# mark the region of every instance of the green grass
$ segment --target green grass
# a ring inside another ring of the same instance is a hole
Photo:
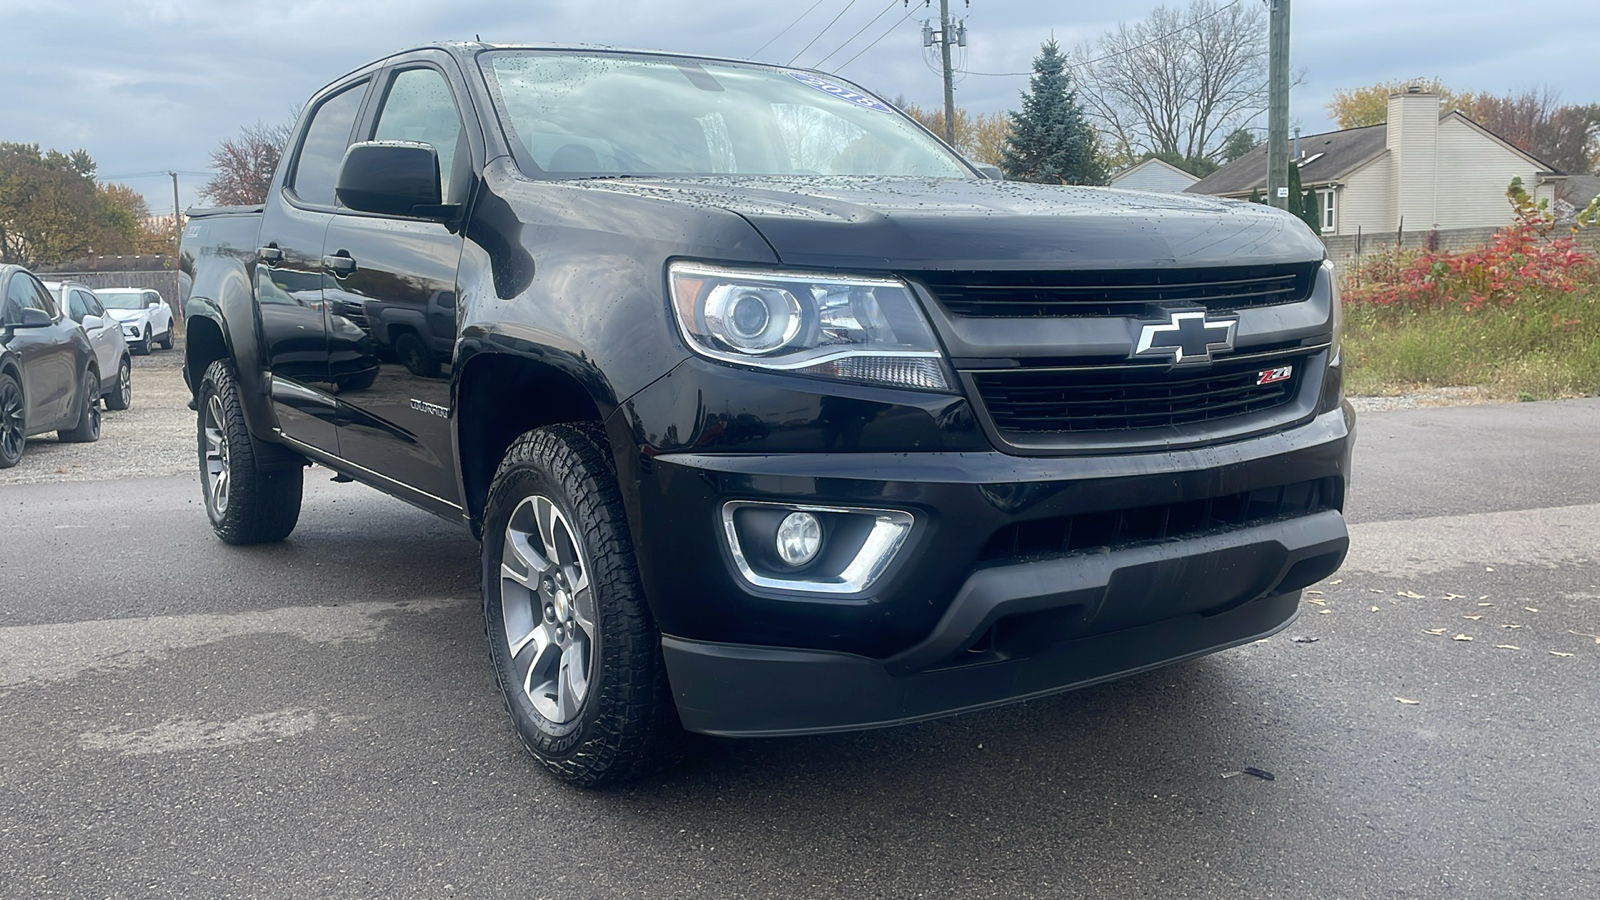
[[[1422,310],[1359,304],[1346,305],[1343,346],[1347,369],[1347,392],[1357,395],[1392,395],[1429,387],[1473,386],[1500,400],[1537,400],[1600,395],[1600,285],[1572,294],[1541,291],[1526,293],[1512,306],[1466,311],[1458,308]]]

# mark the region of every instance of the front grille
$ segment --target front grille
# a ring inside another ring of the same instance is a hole
[[[1047,317],[1146,317],[1154,304],[1181,304],[1216,311],[1264,307],[1304,301],[1310,296],[1319,264],[1315,263],[1287,265],[1245,266],[1166,270],[1082,270],[1015,272],[919,272],[906,274],[925,285],[951,314],[963,317],[1010,318]]]
[[[1342,506],[1338,479],[1320,479],[1221,496],[1139,508],[1083,514],[1015,523],[996,530],[979,553],[978,561],[1022,560],[1104,549],[1117,549],[1135,544],[1177,538],[1215,530],[1244,527],[1276,519],[1306,515]]]
[[[1190,374],[1161,365],[989,371],[970,375],[997,430],[1017,434],[1074,433],[1121,431],[1187,425],[1247,415],[1283,405],[1295,396],[1309,358],[1302,354],[1217,364]],[[1259,384],[1263,372],[1284,366],[1293,367],[1288,377],[1268,384]]]

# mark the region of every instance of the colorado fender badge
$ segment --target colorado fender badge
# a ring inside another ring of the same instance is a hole
[[[1293,372],[1293,366],[1289,365],[1262,371],[1258,374],[1256,386],[1267,385],[1286,380],[1290,378]]]

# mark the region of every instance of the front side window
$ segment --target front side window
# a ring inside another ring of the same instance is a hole
[[[738,174],[798,176],[834,175],[976,177],[954,154],[901,113],[852,85],[829,77],[759,65],[631,55],[535,51],[492,51],[479,57],[502,119],[519,143],[519,164],[534,177],[562,178],[646,174],[695,175]]]
[[[9,308],[8,315],[20,315],[21,310],[31,308],[38,309],[47,313],[52,319],[56,318],[57,305],[49,292],[31,277],[24,273],[19,272],[14,274],[7,289],[6,304]]]
[[[378,120],[374,140],[422,142],[433,146],[438,155],[441,178],[441,198],[450,199],[450,178],[453,164],[463,131],[455,102],[445,79],[438,71],[427,68],[404,70],[396,75],[390,87]]]
[[[69,290],[68,295],[68,315],[75,321],[81,324],[86,317],[91,315],[85,293],[78,290]]]
[[[338,174],[365,92],[366,84],[362,83],[346,89],[321,103],[314,113],[301,145],[294,169],[290,176],[289,182],[296,197],[305,203],[333,207]]]

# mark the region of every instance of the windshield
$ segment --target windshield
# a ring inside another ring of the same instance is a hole
[[[141,309],[144,292],[139,290],[115,289],[103,289],[95,291],[106,309],[134,310]]]
[[[843,175],[977,177],[948,150],[903,115],[876,98],[838,79],[756,65],[627,55],[537,51],[491,51],[480,62],[494,94],[523,169],[531,175],[560,178],[647,174]]]

